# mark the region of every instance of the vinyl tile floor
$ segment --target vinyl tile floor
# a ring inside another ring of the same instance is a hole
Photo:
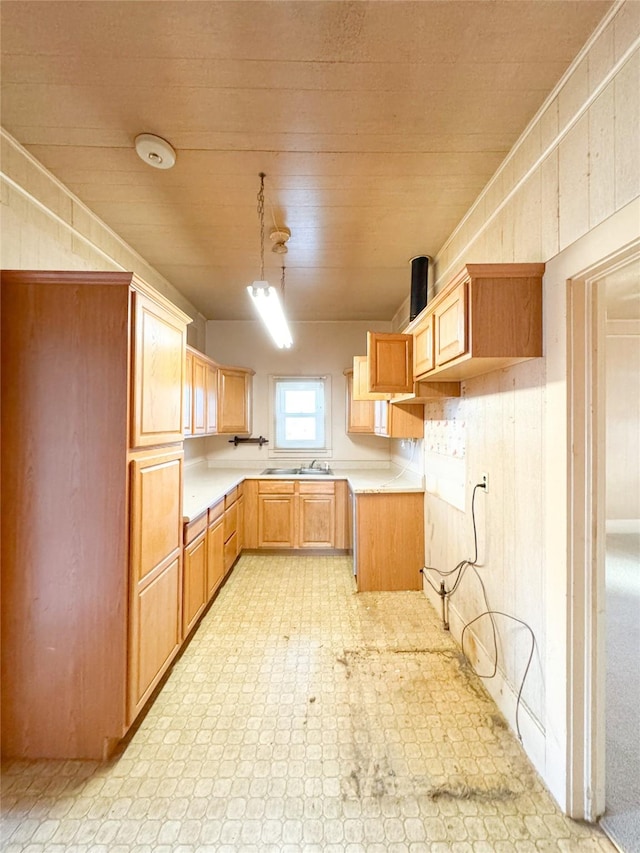
[[[2,842],[3,853],[190,853],[252,851],[343,853],[502,853],[508,851],[613,851],[600,828],[575,822],[561,815],[478,679],[471,673],[422,592],[356,594],[349,560],[342,557],[296,557],[243,555],[150,709],[120,754],[108,763],[65,761],[9,762],[3,767]]]

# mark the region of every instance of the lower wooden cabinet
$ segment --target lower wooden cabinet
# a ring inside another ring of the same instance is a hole
[[[247,513],[245,526],[245,547],[261,549],[343,549],[347,548],[347,490],[345,481],[259,480],[246,482]]]
[[[208,515],[207,544],[207,600],[210,600],[213,595],[223,581],[225,572],[224,547],[225,543],[224,536],[224,498],[214,506],[209,509]]]
[[[298,485],[298,515],[297,544],[298,548],[335,548],[336,512],[336,505],[335,486],[334,482],[311,483],[301,482]]]
[[[224,568],[225,574],[230,571],[240,553],[242,536],[240,528],[240,519],[243,511],[242,496],[242,483],[229,492],[224,499],[225,505],[223,520],[224,552]]]
[[[207,591],[207,513],[205,512],[196,520],[185,526],[185,541],[183,567],[183,636],[187,636],[206,606],[208,600]]]
[[[417,590],[423,588],[420,570],[424,564],[424,494],[420,492],[405,493],[355,493],[353,526],[354,558],[358,591]]]
[[[182,449],[169,452],[146,451],[136,455],[131,462],[130,577],[128,711],[128,722],[133,721],[178,651],[182,638],[181,564],[182,528],[181,507],[183,454]]]

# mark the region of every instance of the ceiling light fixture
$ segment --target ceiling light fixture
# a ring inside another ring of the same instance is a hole
[[[285,243],[290,239],[291,233],[289,229],[285,227],[277,227],[270,232],[269,236],[272,242],[273,242],[272,251],[277,254],[285,254],[289,251]]]
[[[258,204],[257,208],[260,225],[260,280],[252,283],[247,289],[268,331],[279,348],[289,348],[292,344],[292,339],[280,300],[276,289],[268,284],[264,276],[264,183],[265,173],[260,173],[260,187],[257,197]],[[282,270],[282,294],[284,294],[284,264]]]
[[[135,149],[141,159],[150,166],[160,169],[169,169],[176,163],[176,152],[169,142],[155,135],[144,133],[135,137]]]

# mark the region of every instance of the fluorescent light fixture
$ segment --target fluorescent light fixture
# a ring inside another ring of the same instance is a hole
[[[268,331],[279,348],[288,348],[292,346],[292,339],[277,291],[266,281],[255,281],[247,289]]]

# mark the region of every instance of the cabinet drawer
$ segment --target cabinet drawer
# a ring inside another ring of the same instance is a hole
[[[225,543],[230,537],[230,536],[237,532],[238,526],[238,518],[237,503],[234,503],[232,506],[225,510],[224,517],[224,533]]]
[[[224,565],[225,573],[229,571],[238,555],[238,537],[236,531],[225,541],[224,548]]]
[[[203,512],[200,516],[184,525],[184,544],[187,545],[193,541],[199,534],[206,530],[207,524],[207,513]]]
[[[335,494],[335,481],[326,481],[322,482],[310,481],[300,481],[298,484],[299,490],[298,488],[299,494]]]
[[[233,505],[237,501],[238,497],[238,487],[235,487],[229,491],[226,495],[224,501],[225,505],[225,509],[226,509]]]
[[[208,523],[211,524],[217,519],[223,515],[225,507],[225,500],[221,498],[216,504],[209,508],[208,513]]]
[[[277,480],[260,480],[258,484],[258,490],[259,494],[294,494],[295,490],[295,481]]]

